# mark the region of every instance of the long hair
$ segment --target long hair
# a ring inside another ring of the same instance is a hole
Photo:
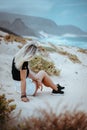
[[[15,56],[15,64],[17,69],[20,69],[21,68],[23,63],[26,61],[27,61],[31,60],[32,56],[34,56],[36,52],[37,48],[37,46],[33,44],[28,44],[24,45],[22,49],[21,48]]]

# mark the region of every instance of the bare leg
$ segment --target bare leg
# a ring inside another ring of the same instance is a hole
[[[36,76],[39,80],[40,79],[41,82],[47,87],[49,87],[55,90],[58,90],[57,85],[55,85],[49,76],[45,71],[42,70],[36,74]]]

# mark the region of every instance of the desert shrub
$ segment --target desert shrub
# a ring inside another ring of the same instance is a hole
[[[35,116],[30,117],[27,119],[22,120],[19,124],[13,127],[14,129],[11,130],[87,130],[87,113],[79,111],[80,112],[73,112],[71,113],[67,111],[64,113],[62,113],[58,115],[52,111],[51,110],[48,114],[48,112],[44,110],[40,110],[38,114],[41,116],[37,117],[33,117]]]
[[[81,62],[77,56],[73,54],[69,53],[66,51],[61,50],[57,50],[59,54],[60,53],[62,55],[64,55],[68,57],[73,63],[81,63]]]
[[[16,105],[9,104],[12,103],[14,100],[13,99],[7,100],[4,94],[2,95],[0,95],[0,128],[3,124],[4,126],[6,122],[10,119],[10,115],[12,111],[16,108]]]
[[[66,111],[57,115],[57,114],[52,111],[53,110],[49,108],[49,112],[47,112],[47,111],[43,109],[44,110],[40,109],[42,110],[36,110],[37,116],[35,116],[33,115],[27,118],[21,119],[19,123],[17,117],[16,120],[12,123],[6,122],[6,126],[5,123],[3,129],[0,126],[0,130],[83,130],[87,130],[87,113],[82,111],[74,111],[72,112]],[[9,118],[13,120],[11,117]]]
[[[51,47],[44,47],[47,51],[51,52],[55,52],[55,49]]]
[[[38,45],[38,51],[41,56],[48,57],[48,53],[45,47],[41,45]]]
[[[80,49],[82,48],[78,49],[78,53],[79,52],[86,54],[87,54],[87,49]]]
[[[76,55],[72,54],[68,54],[68,58],[74,63],[81,63],[81,62]]]
[[[29,63],[29,65],[32,71],[34,71],[36,73],[40,71],[40,70],[44,70],[45,71],[50,75],[59,75],[60,74],[60,70],[56,69],[56,68],[53,62],[49,61],[38,55],[39,56],[35,56]]]
[[[81,63],[81,62],[77,56],[68,52],[61,49],[60,49],[54,45],[51,44],[51,45],[55,50],[56,52],[62,55],[64,55],[68,57],[73,63]]]
[[[26,41],[23,37],[12,35],[14,34],[11,34],[4,36],[4,40],[8,42],[13,42],[14,41],[19,42],[23,44],[27,43],[26,42]]]

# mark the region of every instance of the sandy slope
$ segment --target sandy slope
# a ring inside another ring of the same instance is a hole
[[[56,68],[57,66],[60,70],[61,68],[61,73],[59,77],[53,76],[51,77],[52,79],[55,83],[59,83],[64,86],[65,86],[65,91],[64,95],[58,95],[56,96],[51,94],[51,89],[49,88],[44,88],[42,92],[39,90],[36,97],[30,96],[29,95],[30,102],[25,103],[20,100],[20,94],[15,91],[15,86],[11,76],[11,67],[12,59],[14,55],[18,50],[17,45],[20,43],[11,43],[7,44],[2,40],[0,44],[0,94],[5,93],[7,98],[11,98],[15,99],[15,103],[17,104],[16,113],[18,110],[22,110],[21,112],[21,116],[29,116],[33,114],[37,114],[35,110],[42,108],[46,108],[49,112],[49,108],[52,107],[53,111],[57,113],[63,112],[65,110],[69,110],[71,111],[75,109],[80,110],[87,111],[87,101],[86,103],[87,95],[87,55],[77,51],[78,49],[79,48],[71,47],[67,47],[63,46],[62,49],[65,51],[69,52],[78,56],[81,62],[81,64],[77,63],[74,63],[67,58],[68,57],[57,53],[51,53],[49,54],[50,58],[54,61]],[[58,46],[58,48],[61,48],[61,46]]]

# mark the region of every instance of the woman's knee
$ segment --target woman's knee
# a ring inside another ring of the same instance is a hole
[[[46,76],[46,72],[44,70],[40,70],[36,75],[36,77],[42,81],[45,76]]]
[[[46,75],[46,72],[43,70],[39,71],[39,73],[43,74],[41,75]]]

